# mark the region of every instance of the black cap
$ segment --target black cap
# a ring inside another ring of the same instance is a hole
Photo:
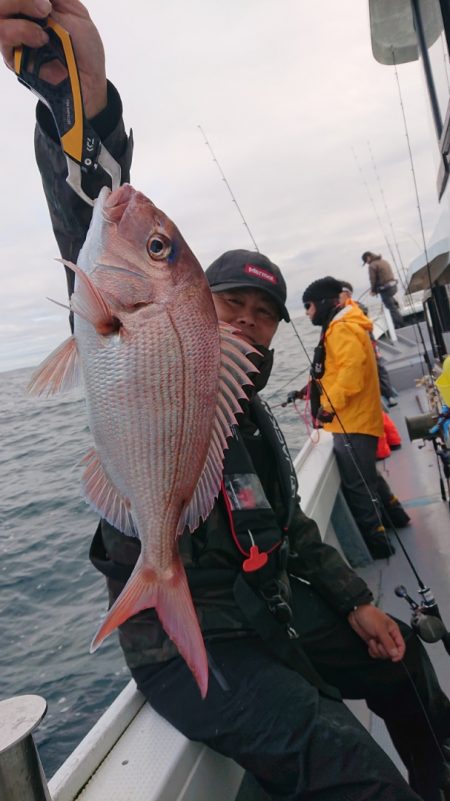
[[[342,290],[342,283],[338,280],[328,275],[326,278],[318,279],[310,284],[303,293],[303,302],[316,302],[327,299],[333,299],[338,298],[340,293]]]
[[[264,291],[275,301],[281,318],[287,322],[291,320],[285,304],[287,294],[285,281],[279,268],[261,253],[244,250],[232,250],[224,253],[209,266],[205,273],[212,292],[218,292],[226,290],[247,287]]]
[[[364,265],[365,264],[368,257],[374,255],[369,251],[367,251],[363,253],[361,259],[362,257],[362,261]]]

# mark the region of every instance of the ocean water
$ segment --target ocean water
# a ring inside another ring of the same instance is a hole
[[[0,700],[27,693],[42,695],[48,703],[48,713],[36,733],[36,740],[47,777],[51,777],[128,681],[129,675],[115,634],[106,640],[95,654],[89,655],[89,644],[106,609],[106,594],[103,577],[90,565],[87,552],[98,518],[81,499],[79,462],[92,444],[81,391],[49,400],[28,397],[25,389],[32,372],[29,368],[1,374],[0,453],[0,645]],[[275,366],[269,383],[262,395],[271,403],[286,437],[291,453],[295,456],[308,435],[305,425],[292,406],[281,408],[289,390],[303,386],[308,368],[307,358],[292,326],[282,323],[275,339]],[[311,354],[319,332],[300,314],[293,318],[307,351]]]

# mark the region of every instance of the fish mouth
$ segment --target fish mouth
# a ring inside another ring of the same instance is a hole
[[[124,184],[114,191],[107,190],[106,193],[103,189],[100,196],[102,201],[102,212],[104,220],[111,223],[119,223],[123,216],[133,196],[136,192],[130,184]]]
[[[149,205],[153,207],[154,205],[146,196],[136,190],[129,184],[124,184],[112,191],[108,190],[105,194],[103,189],[101,195],[102,201],[102,211],[105,221],[112,223],[118,224],[131,204],[137,206],[144,204]]]

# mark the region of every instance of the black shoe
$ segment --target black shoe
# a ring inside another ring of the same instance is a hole
[[[398,500],[394,495],[392,497],[389,503],[385,508],[387,516],[386,521],[388,526],[391,524],[398,528],[406,528],[410,523],[410,517],[403,508]]]
[[[364,539],[370,553],[374,559],[379,559],[388,558],[394,554],[395,554],[395,549],[389,539],[383,526],[379,526],[375,531],[365,536]]]

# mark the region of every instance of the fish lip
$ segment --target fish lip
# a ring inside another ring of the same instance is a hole
[[[111,223],[119,223],[129,204],[132,199],[137,193],[135,189],[130,184],[126,183],[112,191],[107,188],[107,192],[101,191],[99,198],[101,198],[102,206],[101,210],[104,220]]]

